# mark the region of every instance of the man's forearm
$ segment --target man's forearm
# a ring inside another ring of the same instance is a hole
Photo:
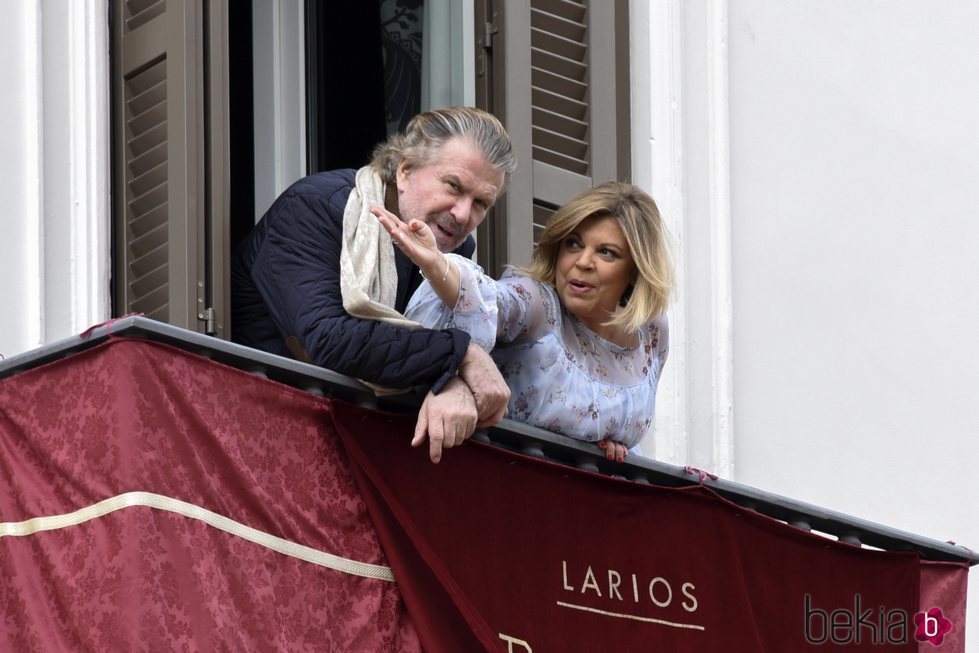
[[[471,390],[476,402],[479,415],[478,427],[487,427],[498,423],[506,413],[510,395],[510,390],[489,354],[474,343],[470,343],[459,370],[459,375]]]

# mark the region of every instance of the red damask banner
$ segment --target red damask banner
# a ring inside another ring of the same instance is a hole
[[[95,348],[0,381],[0,651],[215,651],[419,651],[420,644],[388,569],[373,528],[331,425],[328,403],[305,393],[161,344],[117,338]]]
[[[941,651],[964,651],[965,566],[920,563],[914,554],[869,551],[802,532],[728,503],[704,488],[662,489],[592,474],[469,441],[432,466],[424,449],[409,448],[414,420],[326,400],[165,345],[114,337],[102,345],[0,381],[0,650],[567,651],[771,652],[835,650],[929,651],[935,644],[914,639],[917,630],[944,634]]]
[[[591,651],[595,650],[747,653],[821,650],[874,651],[917,651],[915,615],[920,612],[919,589],[923,572],[917,554],[874,551],[812,535],[729,503],[704,487],[674,489],[646,486],[529,458],[473,442],[450,452],[437,467],[428,463],[425,450],[406,453],[401,445],[412,428],[411,420],[348,407],[333,412],[360,484],[426,650]],[[964,650],[965,565],[929,565],[923,596],[943,601],[945,615],[958,625],[941,650]],[[953,589],[942,598],[930,590],[940,584]]]

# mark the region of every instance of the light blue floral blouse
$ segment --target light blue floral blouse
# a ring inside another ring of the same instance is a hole
[[[426,281],[415,291],[404,315],[430,328],[456,327],[469,333],[475,342],[491,353],[511,390],[508,417],[591,443],[610,438],[638,453],[638,444],[648,431],[654,414],[656,389],[668,351],[668,321],[661,315],[639,331],[639,341],[634,347],[622,347],[600,337],[563,309],[554,288],[508,269],[499,282],[486,275],[475,263],[461,256],[449,255],[459,268],[461,279],[458,301],[453,311],[446,308]]]

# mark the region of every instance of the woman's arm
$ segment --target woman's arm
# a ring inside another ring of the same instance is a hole
[[[431,281],[425,281],[416,289],[405,308],[405,317],[432,329],[459,329],[470,335],[473,342],[489,352],[496,345],[498,328],[498,310],[497,283],[474,262],[461,256],[449,254],[450,268],[456,270],[459,276],[457,300],[452,307],[447,306],[437,294]]]
[[[501,280],[495,282],[473,263],[445,255],[437,249],[434,235],[426,224],[416,219],[407,224],[382,207],[376,206],[370,209],[388,232],[397,246],[419,267],[431,289],[447,310],[443,310],[433,303],[423,284],[406,308],[406,316],[430,328],[459,328],[470,334],[477,343],[489,350],[496,341],[512,343],[534,341],[560,322],[560,304],[555,292],[549,286],[511,270],[507,271]]]
[[[510,343],[533,342],[559,326],[561,318],[561,307],[556,292],[549,286],[510,268],[505,271],[502,278],[497,282],[498,326],[497,341]]]

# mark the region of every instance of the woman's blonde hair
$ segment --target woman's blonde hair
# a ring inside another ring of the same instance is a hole
[[[612,180],[582,193],[560,208],[552,215],[540,236],[534,252],[531,266],[524,270],[528,275],[553,287],[555,283],[557,260],[563,241],[583,222],[591,218],[614,217],[622,230],[628,244],[637,273],[631,292],[627,291],[620,305],[606,325],[620,327],[629,332],[634,332],[657,316],[665,312],[674,282],[674,272],[667,242],[667,237],[658,208],[652,198],[637,186]]]
[[[391,136],[374,149],[371,164],[386,185],[395,185],[397,169],[402,160],[411,167],[420,167],[433,162],[446,142],[456,137],[463,137],[479,152],[488,163],[505,174],[504,188],[516,166],[516,159],[508,133],[497,118],[484,110],[472,107],[456,106],[424,112],[413,117],[403,132]]]

